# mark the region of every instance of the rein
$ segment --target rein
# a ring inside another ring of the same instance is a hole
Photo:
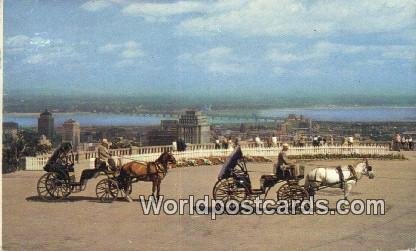
[[[349,165],[348,164],[348,168],[350,172],[352,175],[353,176],[351,176],[347,179],[346,180],[346,181],[351,180],[355,180],[357,183],[358,179],[358,178],[355,170],[353,166]]]
[[[165,177],[168,171],[168,168],[163,165],[164,164],[159,162],[161,161],[157,160],[153,163],[155,163],[157,173],[163,173],[163,177],[164,175]]]

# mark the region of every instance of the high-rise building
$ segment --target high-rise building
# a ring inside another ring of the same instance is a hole
[[[277,129],[279,135],[283,135],[295,133],[308,134],[310,134],[312,130],[312,120],[304,117],[302,115],[298,117],[294,114],[289,114],[289,115],[285,121],[280,124],[279,124]]]
[[[188,111],[184,114],[182,114],[179,120],[178,129],[179,133],[179,137],[183,139],[186,143],[197,144],[210,143],[210,126],[207,117],[202,115],[201,111]]]
[[[52,139],[54,135],[54,119],[51,113],[46,109],[43,113],[41,113],[38,119],[38,134],[41,135],[45,135],[48,139]]]
[[[148,135],[148,144],[151,145],[169,145],[178,140],[178,120],[161,120],[161,125],[160,129],[155,129],[149,132]]]
[[[9,135],[13,138],[16,138],[17,136],[18,128],[18,124],[14,122],[3,122],[3,134],[5,135]]]
[[[70,119],[63,123],[63,133],[62,142],[68,142],[72,143],[73,149],[76,151],[78,148],[80,141],[80,124],[74,120]]]

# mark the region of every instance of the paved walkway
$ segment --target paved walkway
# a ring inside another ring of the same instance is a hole
[[[387,211],[385,216],[336,216],[332,215],[320,216],[242,215],[232,216],[222,215],[213,220],[209,216],[175,215],[143,215],[137,199],[140,194],[147,195],[151,193],[151,185],[147,183],[136,183],[133,188],[134,203],[119,201],[110,204],[99,203],[95,197],[95,186],[100,178],[90,182],[86,191],[71,195],[67,201],[55,202],[40,202],[36,193],[36,182],[43,172],[21,172],[3,176],[3,250],[43,250],[47,249],[82,250],[90,249],[103,250],[147,250],[151,249],[174,250],[254,250],[300,249],[325,250],[341,249],[354,250],[396,250],[416,247],[416,154],[410,153],[408,161],[370,161],[376,170],[376,177],[373,181],[365,178],[356,186],[350,199],[381,198],[387,202]],[[192,194],[199,198],[211,194],[220,166],[205,166],[183,168],[171,170],[162,185],[162,193],[168,198],[186,198]],[[254,187],[259,187],[259,175],[272,170],[270,163],[262,164],[248,163]],[[318,161],[306,163],[307,166],[318,165],[331,166],[355,162],[350,160],[341,161]],[[319,197],[334,201],[342,197],[338,189],[319,193]]]

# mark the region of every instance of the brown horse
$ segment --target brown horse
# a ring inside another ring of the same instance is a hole
[[[156,191],[156,197],[158,200],[160,191],[160,186],[161,182],[168,172],[169,166],[171,164],[176,165],[176,160],[172,154],[172,153],[165,151],[160,155],[158,159],[153,162],[142,162],[136,161],[130,162],[122,166],[120,170],[120,179],[124,190],[128,191],[129,184],[134,181],[138,181],[153,182],[152,191],[152,195],[155,196]],[[126,197],[130,202],[132,201],[130,197],[126,191]]]

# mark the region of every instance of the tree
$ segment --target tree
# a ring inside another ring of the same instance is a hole
[[[49,153],[53,148],[49,145],[40,145],[38,142],[38,137],[36,132],[29,130],[19,130],[15,138],[8,135],[4,135],[3,142],[3,149],[2,172],[7,173],[16,171],[20,169],[21,160],[26,156],[35,156],[38,154],[44,154]]]

